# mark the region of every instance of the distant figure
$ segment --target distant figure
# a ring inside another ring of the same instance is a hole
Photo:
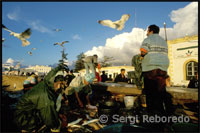
[[[96,81],[98,82],[102,82],[100,81],[102,80],[100,75],[99,72],[95,72],[96,77]]]
[[[96,77],[95,81],[97,82],[101,82],[101,80],[102,80],[100,75],[101,71],[101,65],[99,64],[97,65],[95,65],[95,73]],[[98,70],[98,72],[96,72],[96,67]]]
[[[16,83],[14,83],[14,89],[16,89]]]
[[[118,75],[116,77],[114,81],[115,83],[120,82],[127,82],[128,84],[128,80],[125,76],[125,69],[121,69],[121,73]]]
[[[189,83],[187,88],[198,88],[198,75],[197,78],[193,77],[191,79]]]
[[[27,73],[28,77],[27,80],[26,78],[23,84],[24,90],[23,88],[24,93],[25,93],[29,90],[35,85],[37,84],[37,80],[36,76],[34,72],[30,73],[32,74]]]
[[[105,75],[105,71],[102,71],[101,80],[101,82],[104,82],[108,80],[108,78],[106,74]]]

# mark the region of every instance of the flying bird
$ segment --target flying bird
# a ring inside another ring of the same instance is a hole
[[[5,40],[5,38],[2,38],[2,44]]]
[[[113,22],[110,20],[99,20],[98,23],[102,25],[107,26],[111,28],[119,30],[119,31],[123,29],[124,27],[125,22],[129,19],[130,15],[129,14],[125,14],[123,15],[122,15],[121,19],[114,22]]]
[[[36,48],[32,48],[32,50],[36,50]]]
[[[53,30],[57,32],[62,31],[62,29],[55,29]]]
[[[31,33],[31,29],[29,28],[25,30],[25,31],[21,33],[17,33],[10,30],[2,24],[2,28],[7,31],[10,32],[10,37],[12,34],[15,38],[16,37],[22,41],[22,46],[24,47],[30,45],[30,42],[25,39],[31,38],[30,37]]]
[[[28,54],[32,56],[32,52],[28,52]]]
[[[61,43],[56,42],[54,45],[60,45],[61,47],[65,47],[63,45],[66,43],[70,42],[68,41],[64,41]]]

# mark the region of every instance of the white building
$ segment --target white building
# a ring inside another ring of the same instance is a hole
[[[3,72],[5,70],[10,70],[10,69],[15,67],[9,63],[4,63],[6,64],[2,64],[2,68]]]
[[[195,77],[197,76],[198,68],[198,36],[193,36],[189,37],[186,37],[168,41],[168,56],[170,61],[170,65],[168,71],[169,74],[173,85],[178,85],[176,86],[182,85],[180,86],[184,85],[187,86],[191,77]]]
[[[38,65],[35,65],[37,66],[30,66],[27,68],[25,69],[31,69],[35,71],[35,72],[47,74],[50,70],[51,72],[52,67],[46,66],[40,65],[42,66]]]

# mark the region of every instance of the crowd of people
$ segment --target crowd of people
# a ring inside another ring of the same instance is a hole
[[[98,57],[96,54],[92,56],[88,56],[83,59],[86,72],[84,76],[74,76],[73,71],[67,72],[67,74],[64,73],[59,66],[53,69],[46,75],[42,81],[38,82],[36,77],[33,72],[24,82],[24,94],[17,104],[17,108],[15,114],[15,121],[17,125],[22,132],[31,132],[35,131],[37,132],[39,128],[45,125],[47,127],[53,132],[59,132],[62,127],[65,127],[66,116],[60,112],[61,104],[63,102],[72,109],[77,108],[84,108],[90,106],[92,106],[90,102],[90,95],[92,94],[91,83],[96,82],[105,82],[109,80],[105,72],[100,70],[101,68],[98,62]],[[159,27],[155,25],[149,25],[147,32],[147,37],[142,43],[140,50],[140,54],[133,56],[132,60],[132,64],[135,68],[134,76],[136,80],[136,85],[138,89],[142,89],[142,91],[146,96],[147,109],[150,113],[157,112],[164,114],[171,112],[172,103],[166,91],[166,86],[169,87],[170,85],[170,78],[167,72],[169,66],[168,51],[168,47],[166,42],[159,34]],[[122,82],[128,83],[128,79],[125,75],[125,69],[121,69],[121,72],[114,80],[115,83]],[[97,73],[96,68],[98,71]]]

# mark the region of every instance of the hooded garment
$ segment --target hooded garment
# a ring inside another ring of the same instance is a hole
[[[56,73],[60,70],[58,66],[57,68],[53,69],[45,76],[44,80],[35,86],[21,97],[21,98],[18,102],[16,108],[15,117],[15,121],[17,125],[21,130],[23,129],[29,131],[39,128],[44,125],[45,125],[49,128],[58,128],[60,124],[58,114],[56,110],[56,102],[57,96],[54,90],[53,86]]]

